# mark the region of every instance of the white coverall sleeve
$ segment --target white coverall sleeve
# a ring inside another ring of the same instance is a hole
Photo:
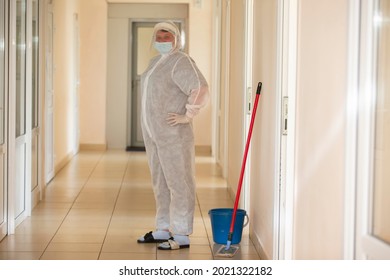
[[[208,103],[209,95],[208,86],[204,85],[197,89],[193,89],[190,94],[186,106],[186,113],[183,115],[173,113],[169,113],[168,116],[167,121],[169,125],[173,126],[178,124],[182,124],[189,123],[193,118],[195,116],[199,113],[200,109],[204,107]]]
[[[187,111],[186,112],[186,116],[190,118],[191,119],[199,113],[200,109],[204,107],[207,104],[209,97],[208,85],[204,85],[199,88],[200,89],[195,89],[191,90],[190,96],[189,96],[187,105],[186,106]]]
[[[208,85],[204,77],[197,67],[194,61],[188,56],[182,56],[176,63],[172,71],[172,79],[181,90],[184,93],[188,96],[185,106],[186,111],[185,114],[181,115],[174,113],[168,113],[168,117],[167,120],[168,124],[173,126],[178,124],[182,124],[189,123],[192,119],[195,116],[199,113],[200,109],[206,105],[208,101],[209,95]]]

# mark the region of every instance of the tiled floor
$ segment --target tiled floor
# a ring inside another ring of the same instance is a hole
[[[49,260],[78,260],[82,259],[93,260],[101,259],[108,260],[205,260],[218,259],[212,254],[223,245],[214,244],[208,210],[215,208],[232,208],[233,202],[226,190],[226,182],[220,175],[220,171],[209,156],[196,156],[197,200],[194,231],[190,238],[191,248],[174,251],[166,251],[158,250],[156,244],[137,244],[136,239],[148,231],[153,229],[155,209],[154,199],[150,183],[150,178],[145,152],[129,152],[110,150],[105,152],[82,152],[75,156],[67,166],[58,173],[48,186],[45,197],[32,212],[32,216],[28,218],[18,226],[15,234],[7,236],[0,244],[0,259]],[[234,257],[229,259],[260,259],[250,239],[248,238],[248,226],[244,228],[240,248]]]

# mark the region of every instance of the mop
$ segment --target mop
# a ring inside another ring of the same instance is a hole
[[[247,156],[249,148],[255,117],[258,103],[260,95],[262,84],[260,81],[257,88],[255,101],[252,114],[249,130],[242,163],[240,176],[237,191],[234,205],[228,237],[227,244],[222,246],[216,253],[215,256],[220,257],[232,257],[235,255],[239,248],[238,246],[231,246],[232,241],[235,221],[241,190],[244,174]]]

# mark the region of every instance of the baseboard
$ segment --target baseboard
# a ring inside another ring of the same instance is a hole
[[[31,196],[31,210],[33,209],[39,204],[41,195],[41,191],[39,187],[37,187],[32,191]]]
[[[103,151],[107,150],[107,145],[105,144],[80,144],[79,147],[80,151]]]
[[[146,147],[137,147],[127,146],[126,149],[126,151],[138,151],[142,152],[146,151],[145,148]]]
[[[195,146],[195,154],[198,155],[211,156],[211,146],[201,145],[197,146]]]
[[[72,158],[73,158],[74,154],[70,154],[70,153],[66,155],[60,162],[55,165],[54,170],[54,174],[56,174],[69,163]]]
[[[269,257],[263,248],[262,244],[261,244],[260,240],[251,227],[250,226],[249,235],[249,236],[254,245],[255,248],[259,255],[261,260],[271,260],[273,259]]]

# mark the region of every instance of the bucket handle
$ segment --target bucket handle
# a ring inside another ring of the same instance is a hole
[[[245,214],[246,221],[244,221],[243,227],[246,227],[249,223],[249,218],[248,214]]]

